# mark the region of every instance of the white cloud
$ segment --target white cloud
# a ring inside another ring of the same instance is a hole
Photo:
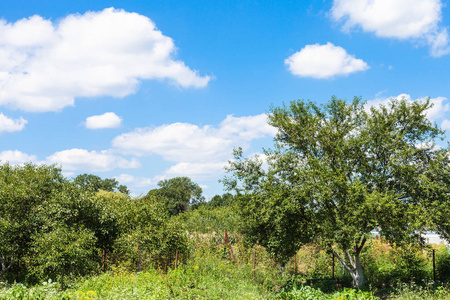
[[[27,123],[27,120],[23,119],[22,117],[19,119],[11,119],[6,116],[2,113],[0,113],[0,133],[7,132],[12,132],[19,131],[23,130],[23,129]]]
[[[432,56],[441,56],[450,52],[448,44],[448,38],[447,29],[439,26],[442,16],[442,4],[441,0],[363,0],[356,1],[350,0],[334,0],[331,15],[334,20],[344,22],[343,29],[347,31],[355,27],[360,27],[363,31],[372,32],[378,37],[393,38],[404,40],[411,39],[428,43],[430,47],[430,52]]]
[[[443,120],[443,121],[441,125],[441,129],[445,130],[449,130],[450,128],[450,120],[447,119]]]
[[[74,175],[77,173],[73,172],[61,172],[62,175],[67,178],[70,177],[76,176]]]
[[[107,151],[88,151],[84,149],[70,149],[57,152],[46,158],[49,163],[55,163],[60,164],[65,171],[71,171],[82,170],[86,172],[98,172],[109,171],[118,168],[136,168],[140,167],[139,161],[135,159],[128,160],[116,155],[111,154]]]
[[[124,154],[129,154],[139,156],[160,155],[164,159],[175,163],[163,173],[163,177],[186,176],[196,179],[208,179],[224,173],[223,167],[226,165],[226,161],[231,158],[233,148],[238,146],[248,149],[252,140],[274,136],[276,132],[275,128],[267,124],[267,114],[254,115],[256,116],[236,117],[229,115],[217,126],[206,125],[201,127],[197,125],[186,123],[174,123],[152,128],[138,128],[131,132],[118,136],[112,141],[113,149]]]
[[[86,118],[85,124],[87,129],[96,129],[115,128],[120,127],[122,122],[122,118],[116,115],[116,114],[112,112],[108,112],[101,115],[96,115]]]
[[[438,97],[434,98],[430,98],[430,102],[431,102],[433,106],[427,110],[427,117],[431,120],[441,119],[445,114],[446,112],[450,111],[450,105],[447,101],[447,98],[443,97]],[[393,97],[383,98],[378,98],[368,101],[366,105],[367,110],[372,106],[377,106],[381,104],[387,104],[390,100],[390,99],[394,98],[399,100],[404,99],[410,102],[415,101],[425,101],[429,97],[424,97],[413,100],[409,94],[402,94]]]
[[[98,12],[90,12],[68,16],[58,22],[52,22],[37,15],[8,24],[5,20],[0,20],[0,57],[0,105],[28,111],[57,111],[74,104],[74,97],[89,97],[104,96],[123,97],[133,93],[138,89],[140,80],[151,79],[162,80],[166,79],[181,87],[205,87],[210,79],[210,76],[200,76],[197,71],[191,69],[182,62],[173,58],[176,48],[172,39],[162,34],[150,19],[141,15],[111,8]]]
[[[122,174],[118,176],[113,177],[121,184],[123,184],[130,188],[142,190],[142,188],[150,189],[150,187],[155,187],[160,180],[166,179],[166,176],[156,176],[152,178],[144,177],[140,177],[127,174]]]
[[[200,127],[196,125],[187,123],[175,123],[161,126],[154,128],[138,128],[131,132],[123,134],[115,138],[112,143],[114,147],[123,153],[141,156],[156,154],[160,155],[166,160],[178,162],[220,162],[229,157],[232,152],[233,147],[241,146],[246,147],[252,139],[274,136],[277,130],[267,124],[267,117],[264,113],[259,115],[239,118],[229,115],[225,120],[221,122],[217,128],[207,125]]]
[[[170,176],[187,176],[195,180],[204,179],[210,178],[210,177],[219,175],[224,174],[224,168],[227,164],[227,162],[219,162],[201,163],[197,163],[181,162],[172,166],[164,173]]]
[[[329,42],[324,45],[317,44],[311,45],[307,45],[298,52],[295,53],[285,60],[285,63],[292,74],[302,77],[309,77],[321,79],[334,77],[340,75],[348,75],[352,73],[369,69],[367,63],[360,59],[356,59],[353,55],[348,54],[345,49],[344,49]]]
[[[33,155],[29,155],[25,153],[18,150],[7,150],[0,153],[0,159],[1,163],[9,162],[11,165],[22,164],[29,162],[33,162],[36,163],[37,161],[37,156]]]

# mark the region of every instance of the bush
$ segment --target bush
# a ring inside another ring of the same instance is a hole
[[[366,246],[362,253],[362,262],[364,269],[365,280],[367,286],[381,287],[393,281],[393,274],[395,267],[394,259],[392,255],[392,249],[389,244],[382,243],[380,240],[374,239],[370,239],[366,244]]]
[[[441,281],[449,281],[450,279],[450,246],[441,245],[437,252],[436,259],[436,274],[437,278]]]
[[[240,218],[232,206],[222,206],[211,208],[206,205],[201,205],[198,209],[180,214],[175,217],[175,219],[182,223],[186,230],[191,233],[197,232],[204,233],[223,233],[226,229],[230,232],[237,232],[240,224]]]
[[[427,263],[423,255],[421,254],[420,247],[416,245],[405,244],[401,246],[392,250],[393,258],[395,262],[395,267],[393,270],[393,277],[401,282],[420,282],[424,281],[427,277]]]

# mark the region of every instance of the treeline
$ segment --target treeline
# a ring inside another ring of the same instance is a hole
[[[242,149],[235,149],[235,159],[227,166],[228,176],[221,180],[232,194],[218,195],[205,202],[201,187],[185,176],[160,181],[157,188],[149,191],[145,196],[135,198],[128,196],[128,189],[113,179],[102,179],[95,175],[83,174],[72,180],[65,179],[58,167],[41,165],[12,166],[5,164],[0,166],[0,250],[1,276],[8,281],[36,282],[46,278],[64,279],[69,274],[84,275],[100,272],[114,266],[128,270],[155,269],[166,271],[174,262],[176,253],[182,262],[195,257],[225,259],[234,246],[247,265],[256,248],[269,255],[282,275],[302,248],[311,245],[326,252],[325,258],[337,260],[356,288],[376,281],[372,278],[402,278],[397,270],[421,270],[424,261],[421,257],[425,242],[419,232],[431,230],[450,242],[450,147],[440,147],[435,143],[443,138],[444,132],[426,117],[431,102],[395,100],[368,111],[358,97],[351,103],[333,97],[329,103],[319,106],[312,102],[294,101],[284,107],[274,108],[269,115],[269,123],[278,129],[274,148],[264,150],[265,162],[259,156],[244,158]],[[386,277],[376,275],[382,264],[375,258],[383,255],[365,255],[370,251],[375,229],[394,252],[390,275]],[[448,269],[450,258],[443,255],[442,270]],[[225,238],[225,229],[234,234]],[[399,252],[405,259],[395,259]]]
[[[232,195],[216,196],[212,202],[205,202],[201,188],[187,177],[179,177],[161,181],[158,188],[149,191],[147,195],[134,198],[129,196],[127,187],[118,183],[115,179],[105,179],[89,174],[82,174],[71,180],[64,178],[59,168],[54,166],[27,164],[20,166],[4,164],[0,167],[0,280],[34,283],[48,278],[59,279],[64,285],[64,278],[70,275],[86,275],[104,271],[113,265],[134,270],[145,267],[166,270],[173,261],[176,250],[184,258],[188,252],[188,236],[178,220],[172,216],[200,207],[220,206],[230,202]]]

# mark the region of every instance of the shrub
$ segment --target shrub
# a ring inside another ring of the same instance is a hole
[[[436,274],[437,278],[441,281],[449,281],[450,279],[450,246],[447,246],[441,245],[437,252],[436,261]]]
[[[391,253],[395,262],[395,267],[393,270],[393,275],[398,281],[405,282],[421,282],[427,278],[427,272],[426,268],[427,262],[422,254],[418,245],[405,244],[393,249]]]

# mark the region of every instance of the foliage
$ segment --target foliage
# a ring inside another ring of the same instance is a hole
[[[392,253],[395,266],[393,270],[393,278],[401,282],[422,282],[427,278],[426,262],[425,257],[421,255],[420,248],[416,245],[405,244],[400,246],[393,249]]]
[[[432,300],[450,299],[450,286],[446,285],[438,285],[431,283],[424,286],[407,283],[399,283],[395,288],[392,294],[393,298],[401,300],[411,300],[434,299]]]
[[[187,177],[174,177],[176,178],[167,179],[159,181],[158,184],[159,188],[157,189],[150,190],[147,195],[149,197],[154,196],[165,199],[165,205],[170,217],[186,211],[192,206],[197,205],[205,200],[202,194],[202,190],[199,185],[191,181],[191,179]]]
[[[82,189],[74,183],[66,182],[61,190],[40,207],[39,216],[41,225],[33,236],[34,240],[33,250],[34,254],[30,258],[30,262],[37,264],[34,268],[40,270],[40,278],[54,277],[54,271],[42,266],[54,263],[50,254],[54,249],[49,247],[57,247],[58,251],[66,252],[71,251],[86,252],[83,257],[78,257],[77,274],[85,275],[91,272],[100,258],[100,250],[112,251],[113,244],[119,233],[118,214],[113,204],[107,201],[109,193],[110,197],[127,198],[125,194],[101,191],[94,195],[90,192]],[[42,242],[42,237],[46,237],[55,243],[46,245]],[[73,244],[71,240],[65,240],[69,236],[78,242]],[[68,232],[59,238],[58,232]],[[39,256],[42,252],[48,255]],[[58,263],[63,264],[63,260]]]
[[[90,174],[81,174],[77,176],[73,180],[81,189],[88,190],[95,193],[101,190],[111,192],[118,192],[123,193],[128,195],[130,190],[124,185],[119,185],[119,183],[116,179],[112,178],[108,178],[104,179],[96,175]]]
[[[215,195],[214,198],[213,196],[209,202],[204,202],[204,205],[209,207],[214,208],[224,206],[229,206],[233,204],[234,200],[234,195],[230,193],[226,193],[222,195]]]
[[[291,300],[325,300],[329,299],[344,300],[375,300],[380,298],[374,296],[372,292],[357,290],[353,289],[345,288],[341,291],[336,292],[332,294],[327,294],[317,289],[307,286],[303,285],[299,287],[295,287],[291,290],[287,292],[283,291],[276,296],[276,299]]]
[[[215,232],[224,232],[226,228],[230,232],[239,232],[241,224],[240,215],[236,211],[234,207],[226,206],[219,206],[215,208],[211,208],[206,205],[201,205],[198,209],[181,214],[180,214],[175,217],[177,221],[181,223],[186,230],[191,233],[196,232],[206,233]]]
[[[332,255],[324,249],[322,249],[319,244],[314,243],[304,245],[298,250],[297,255],[297,259],[298,265],[297,270],[298,274],[304,278],[312,279],[323,278],[330,278],[331,276]],[[335,265],[336,274],[340,273],[337,260]],[[294,266],[287,265],[293,270]],[[289,263],[293,263],[292,258]]]
[[[54,166],[26,164],[21,166],[12,166],[7,163],[0,166],[0,253],[2,261],[0,273],[7,278],[12,279],[12,271],[17,274],[15,280],[21,280],[30,271],[24,263],[29,252],[32,242],[32,236],[40,226],[39,209],[47,201],[61,190],[65,182],[60,169]]]
[[[61,281],[61,287],[64,288],[64,276],[72,272],[71,268],[76,268],[79,273],[85,269],[92,269],[88,264],[92,261],[91,256],[95,241],[94,232],[81,228],[69,228],[61,226],[53,229],[52,231],[42,234],[35,238],[33,245],[33,249],[35,252],[34,259],[36,263],[35,272],[45,275],[45,277],[50,277],[54,279],[58,276]]]
[[[360,259],[361,252],[372,231],[377,229],[392,242],[417,241],[414,231],[425,226],[432,226],[426,212],[431,211],[439,204],[448,203],[449,187],[448,181],[449,163],[448,149],[435,147],[435,140],[442,138],[444,132],[426,118],[426,111],[431,107],[430,100],[423,102],[392,99],[388,104],[370,108],[368,113],[359,98],[355,98],[351,104],[334,97],[327,104],[319,106],[311,102],[294,101],[288,106],[274,108],[269,115],[269,124],[278,129],[275,148],[263,152],[267,156],[268,170],[262,169],[262,162],[256,158],[245,159],[241,150],[235,150],[235,159],[227,169],[232,175],[223,180],[227,187],[241,194],[239,201],[242,213],[248,225],[246,232],[263,245],[283,263],[304,243],[312,237],[335,254],[351,275],[357,287],[363,284],[363,271]],[[341,250],[333,249],[333,245]]]
[[[437,278],[442,281],[450,281],[450,246],[441,245],[438,249],[436,257],[436,268]]]
[[[117,267],[112,267],[109,272],[96,276],[83,277],[67,282],[67,290],[61,291],[61,284],[48,280],[41,284],[28,287],[21,284],[5,285],[0,284],[0,299],[194,299],[198,298],[209,299],[366,299],[376,299],[377,289],[371,291],[351,289],[339,287],[331,280],[315,280],[311,287],[304,284],[309,281],[302,277],[293,277],[286,271],[282,274],[263,246],[257,246],[253,249],[244,247],[241,241],[237,242],[235,234],[229,234],[237,261],[235,265],[228,253],[228,246],[223,244],[223,237],[200,234],[191,236],[190,242],[194,249],[186,260],[179,261],[178,269],[174,270],[173,265],[164,273],[148,267],[144,272],[130,272],[123,264]],[[390,295],[398,299],[448,299],[450,295],[450,286],[429,283],[425,286],[410,282],[406,284],[398,284],[394,290],[382,292],[384,296]],[[301,248],[298,255],[300,262],[317,257],[322,260],[328,259],[328,268],[330,261],[329,253],[320,250],[317,245],[307,245]],[[367,250],[378,247],[389,247],[387,253],[395,250],[387,245],[368,241]],[[255,284],[252,283],[252,264],[253,250],[256,254]],[[364,255],[378,256],[381,250],[377,249],[371,252],[365,250]],[[307,259],[308,253],[312,257]]]
[[[115,243],[115,253],[118,260],[122,263],[126,263],[131,268],[135,270],[139,269],[139,257],[141,257],[141,267],[148,268],[155,267],[159,267],[166,270],[168,266],[172,262],[177,250],[181,254],[185,254],[189,251],[186,233],[177,222],[170,220],[165,209],[164,200],[155,196],[148,196],[137,199],[129,199],[121,203],[121,209],[122,213],[119,220],[120,228],[120,234]]]

